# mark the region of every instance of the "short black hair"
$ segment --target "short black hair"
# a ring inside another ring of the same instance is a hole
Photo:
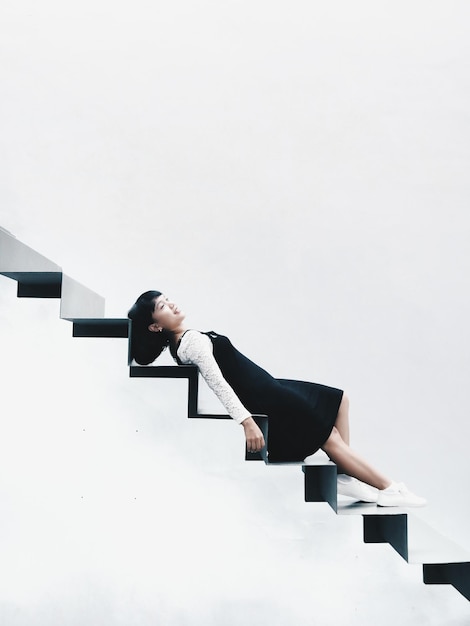
[[[155,289],[142,293],[128,312],[128,317],[132,320],[130,338],[130,358],[135,360],[139,365],[147,365],[153,362],[168,346],[170,342],[171,334],[164,330],[161,332],[151,332],[148,327],[154,322],[152,315],[155,308],[155,300],[163,294]]]

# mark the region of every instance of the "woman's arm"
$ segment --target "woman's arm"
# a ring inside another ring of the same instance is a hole
[[[229,384],[225,379],[213,355],[212,341],[205,335],[197,331],[190,330],[186,332],[178,350],[178,356],[183,363],[196,365],[205,381],[221,402],[231,417],[238,423],[243,425],[248,449],[250,451],[259,451],[265,444],[261,431],[253,419],[250,412],[245,408]]]
[[[265,445],[264,438],[262,432],[252,417],[251,416],[242,422],[242,425],[244,428],[247,448],[248,452],[259,452]]]

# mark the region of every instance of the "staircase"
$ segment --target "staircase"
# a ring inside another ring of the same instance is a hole
[[[73,337],[128,337],[129,320],[105,318],[104,313],[105,302],[104,298],[63,273],[60,267],[18,240],[10,233],[0,227],[0,273],[18,282],[17,296],[31,298],[60,298],[60,318],[73,322]]]
[[[409,509],[391,508],[381,508],[371,504],[338,500],[336,485],[337,469],[335,464],[324,458],[311,457],[308,462],[298,463],[304,474],[305,502],[327,502],[337,515],[361,515],[363,519],[363,539],[365,543],[389,543],[407,562],[423,564],[423,580],[425,584],[450,584],[470,601],[470,553],[442,535],[418,518],[409,513]],[[0,227],[0,273],[18,282],[17,297],[38,298],[60,298],[60,318],[73,323],[73,337],[96,337],[129,338],[130,319],[125,318],[105,318],[104,313],[104,298],[79,283],[62,272],[61,268],[20,241],[13,235]],[[198,408],[198,393],[199,373],[195,366],[135,366],[130,364],[130,377],[171,378],[188,378],[188,418],[217,419],[231,419],[228,415],[199,413]],[[269,436],[267,415],[254,416],[267,442]],[[265,449],[256,454],[248,453],[245,448],[245,460],[261,460],[271,466]]]

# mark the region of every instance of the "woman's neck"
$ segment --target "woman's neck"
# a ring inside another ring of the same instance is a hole
[[[186,325],[181,325],[181,326],[174,330],[173,333],[173,339],[176,346],[187,329]]]

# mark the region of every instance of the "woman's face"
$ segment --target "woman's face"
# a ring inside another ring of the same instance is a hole
[[[156,332],[158,332],[162,329],[170,331],[176,330],[184,319],[186,315],[177,307],[178,306],[163,294],[156,298],[154,310],[152,314],[153,324],[149,325],[149,330]]]

